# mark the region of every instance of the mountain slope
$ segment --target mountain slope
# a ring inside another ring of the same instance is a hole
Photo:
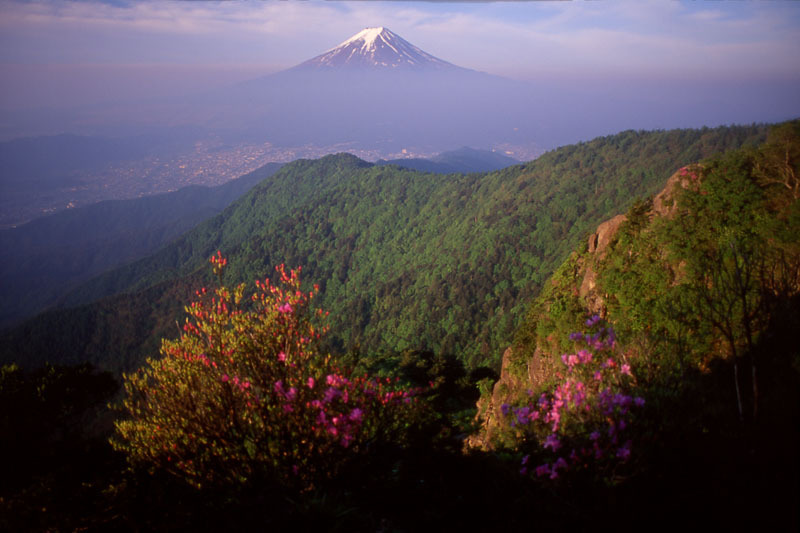
[[[228,283],[252,280],[269,274],[277,263],[304,267],[303,279],[321,284],[320,305],[331,311],[332,347],[339,350],[358,349],[371,353],[422,347],[455,354],[470,365],[497,364],[501,349],[512,336],[527,304],[553,270],[592,226],[628,205],[633,198],[654,193],[677,167],[711,154],[764,138],[762,126],[659,132],[627,132],[550,152],[530,163],[487,174],[431,175],[389,167],[377,167],[345,154],[289,164],[223,212],[150,257],[102,276],[70,295],[72,305],[119,292],[128,293],[76,311],[55,312],[31,321],[2,337],[2,358],[33,362],[45,357],[67,360],[90,359],[107,368],[136,361],[157,343],[152,336],[174,333],[176,304],[162,294],[176,294],[174,287],[210,281],[206,259],[218,249],[230,259]],[[121,314],[164,326],[147,339],[135,339],[126,347],[115,345],[111,351],[98,340],[119,327],[133,328]],[[109,353],[125,353],[123,362],[108,359]],[[82,332],[66,338],[48,333],[57,329],[63,333]]]
[[[296,70],[321,69],[373,69],[452,70],[461,68],[435,57],[410,43],[386,28],[375,27],[364,29],[330,50],[295,67]]]
[[[652,501],[678,502],[687,516],[731,517],[739,526],[745,518],[754,524],[769,520],[771,529],[793,529],[797,524],[798,462],[800,399],[800,344],[796,341],[800,318],[800,120],[773,127],[767,142],[756,149],[737,150],[677,170],[659,194],[600,224],[551,277],[540,295],[534,300],[512,346],[504,353],[501,378],[479,403],[481,429],[470,444],[517,454],[533,478],[558,480],[555,488],[607,478],[632,493],[645,494],[642,524],[652,521]]]
[[[130,200],[108,201],[85,207],[73,209],[35,220],[17,228],[0,231],[0,248],[13,251],[14,260],[3,262],[0,269],[0,328],[30,316],[52,304],[78,284],[114,267],[147,256],[202,221],[218,213],[257,183],[280,169],[280,164],[271,164],[218,187],[186,187],[175,192]]]

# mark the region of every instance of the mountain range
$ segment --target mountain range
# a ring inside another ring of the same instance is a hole
[[[460,149],[444,152],[430,158],[408,158],[388,160],[377,160],[376,165],[395,165],[405,168],[427,172],[448,174],[453,173],[487,172],[501,169],[521,162],[498,152],[462,147]]]
[[[274,163],[217,187],[192,186],[170,193],[134,199],[106,201],[81,208],[70,209],[32,221],[16,228],[0,230],[0,248],[13,251],[14,260],[5,262],[0,267],[0,327],[4,327],[38,312],[54,304],[66,293],[81,283],[110,269],[149,255],[204,220],[218,213],[256,184],[276,172],[282,166]]]
[[[302,265],[304,278],[321,286],[320,305],[332,312],[330,349],[335,352],[388,353],[421,348],[457,355],[467,366],[498,365],[501,352],[518,325],[530,300],[538,293],[547,277],[594,225],[626,208],[633,199],[655,193],[675,169],[708,155],[763,140],[764,126],[657,132],[626,132],[549,152],[534,161],[487,173],[441,175],[422,173],[391,166],[377,166],[346,154],[293,162],[260,183],[222,213],[206,221],[151,256],[106,273],[73,290],[61,302],[70,309],[52,310],[5,332],[0,339],[0,360],[36,365],[48,360],[64,362],[88,361],[115,370],[136,368],[144,356],[156,353],[160,337],[174,336],[183,306],[200,285],[213,282],[206,260],[219,249],[230,261],[228,282],[249,282],[270,274],[276,264]]]
[[[282,165],[273,163],[218,187],[190,186],[171,193],[132,199],[100,202],[89,206],[70,209],[37,219],[17,227],[0,231],[0,246],[14,251],[15,261],[5,263],[0,270],[0,327],[7,326],[57,303],[60,298],[79,284],[107,270],[149,255],[194,226],[218,213],[256,184],[276,172]],[[105,140],[60,136],[55,138],[26,139],[27,152],[36,151],[53,163],[40,168],[30,167],[23,172],[40,191],[48,191],[48,179],[63,188],[63,179],[58,178],[58,168],[75,170],[105,161],[92,155],[93,146],[100,152],[108,144]],[[433,173],[470,173],[497,170],[520,162],[502,154],[463,147],[458,150],[442,153],[429,159],[415,158],[379,161],[378,165],[390,164]],[[83,146],[61,165],[56,164],[62,146]]]

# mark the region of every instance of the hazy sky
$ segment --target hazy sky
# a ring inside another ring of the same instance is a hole
[[[96,76],[101,86],[135,71],[142,91],[166,91],[202,80],[215,83],[267,73],[295,65],[330,48],[367,26],[384,26],[436,56],[465,67],[522,79],[635,75],[692,79],[699,75],[715,77],[800,77],[800,2],[514,2],[274,2],[204,2],[124,1],[104,2],[78,1],[0,2],[0,61],[3,105],[12,106],[39,98],[54,98],[41,84],[59,83],[65,99]],[[211,67],[227,74],[206,80],[203,76]]]

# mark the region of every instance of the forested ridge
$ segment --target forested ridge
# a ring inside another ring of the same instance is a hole
[[[756,527],[774,529],[797,527],[800,428],[797,424],[800,401],[800,346],[796,339],[800,316],[800,121],[773,127],[765,144],[725,153],[677,170],[661,193],[637,202],[624,214],[605,222],[563,262],[530,307],[504,360],[501,380],[485,390],[480,405],[482,427],[474,444],[490,449],[518,451],[524,470],[539,479],[584,476],[628,479],[647,495],[642,513],[665,512],[656,495],[666,493],[685,513],[713,516],[737,529]]]
[[[340,352],[357,350],[365,354],[421,349],[453,354],[471,367],[497,364],[525,309],[545,279],[594,225],[627,207],[633,199],[655,193],[676,168],[712,154],[764,139],[764,126],[646,132],[629,131],[548,152],[533,162],[486,174],[442,175],[420,173],[389,166],[377,167],[346,154],[291,163],[221,213],[148,258],[100,276],[67,296],[64,306],[83,304],[108,296],[96,304],[67,311],[53,311],[3,335],[3,359],[35,364],[48,359],[65,362],[92,361],[106,368],[129,368],[151,352],[159,337],[175,335],[175,322],[182,320],[176,285],[190,286],[188,275],[202,281],[207,258],[219,249],[231,260],[230,281],[250,282],[272,271],[275,264],[304,267],[304,278],[321,285],[320,301],[332,314],[330,348]]]
[[[800,122],[793,121],[738,137],[762,139],[672,168],[665,179],[637,199],[636,180],[615,182],[616,196],[583,175],[552,191],[554,205],[565,189],[589,211],[580,190],[611,203],[627,192],[624,207],[593,223],[579,213],[557,219],[567,240],[572,238],[566,219],[589,225],[531,297],[504,354],[499,379],[459,353],[419,349],[330,353],[354,318],[342,319],[322,305],[334,290],[363,290],[346,280],[359,278],[365,257],[377,262],[369,276],[404,268],[453,269],[493,249],[495,233],[475,250],[448,241],[468,237],[471,226],[509,231],[526,204],[512,200],[548,182],[528,164],[496,174],[439,177],[378,167],[344,155],[297,163],[267,181],[180,246],[164,249],[152,284],[68,311],[52,313],[8,334],[23,335],[43,353],[58,353],[59,339],[80,338],[94,362],[112,370],[139,368],[123,376],[124,395],[118,394],[115,376],[87,365],[26,370],[11,364],[0,368],[0,448],[9,472],[0,482],[0,529],[161,530],[277,529],[375,531],[459,530],[558,531],[711,528],[729,531],[795,531],[798,524],[800,357],[796,336],[800,306]],[[265,255],[267,235],[274,249],[312,259],[302,273],[279,266],[269,282],[247,264]],[[397,220],[452,219],[467,208],[476,210],[452,227],[390,224]],[[463,252],[450,262],[411,263],[410,258],[435,250]],[[627,133],[596,141],[635,140],[654,135],[706,135],[700,132]],[[325,255],[309,255],[307,247],[322,234],[331,240]],[[238,245],[205,256],[204,239],[225,245],[226,238]],[[155,264],[143,261],[125,271],[131,281]],[[326,288],[307,273],[332,270]],[[413,228],[435,241],[429,247],[410,237]],[[464,198],[442,195],[455,182]],[[340,272],[324,261],[348,258]],[[151,332],[166,331],[159,351]],[[181,271],[175,258],[197,260]],[[186,322],[172,320],[185,303]],[[258,275],[259,283],[236,283]],[[405,243],[413,254],[396,252]],[[514,235],[526,244],[524,229]],[[297,200],[309,194],[314,204]]]

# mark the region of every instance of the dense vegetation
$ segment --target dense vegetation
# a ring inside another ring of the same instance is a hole
[[[548,152],[535,161],[487,174],[447,175],[424,174],[389,166],[376,167],[346,154],[291,163],[226,210],[151,257],[102,276],[72,293],[66,303],[74,305],[117,294],[92,306],[44,315],[2,336],[2,359],[35,364],[51,358],[63,362],[92,361],[108,369],[133,368],[155,351],[158,337],[174,335],[181,304],[203,279],[205,259],[219,249],[231,260],[231,280],[238,282],[259,278],[276,264],[303,265],[307,278],[319,283],[321,303],[332,315],[330,346],[335,352],[386,353],[415,349],[455,355],[472,369],[485,364],[498,366],[501,351],[513,334],[528,303],[556,267],[595,224],[627,207],[634,197],[655,193],[676,168],[711,154],[762,140],[766,128],[755,126],[654,132],[631,131]]]
[[[149,255],[204,220],[217,214],[257,183],[271,175],[280,168],[280,164],[270,164],[218,187],[186,187],[175,192],[130,200],[105,201],[87,207],[72,209],[38,219],[16,228],[0,231],[0,248],[14,251],[15,260],[4,262],[0,268],[0,328],[42,311],[80,283],[117,266]]]
[[[800,319],[800,121],[775,127],[763,146],[726,153],[677,172],[666,192],[633,206],[605,249],[583,247],[564,263],[531,308],[507,362],[508,375],[495,388],[490,407],[488,392],[483,401],[490,446],[519,450],[525,471],[539,479],[598,479],[654,489],[657,479],[668,491],[683,491],[682,502],[699,513],[701,493],[717,494],[706,502],[712,513],[737,512],[741,525],[796,524],[800,398],[800,347],[795,338]]]
[[[325,325],[303,313],[309,298],[295,274],[278,268],[278,283],[258,282],[253,298],[243,285],[198,291],[178,339],[163,341],[161,355],[124,379],[126,393],[120,413],[107,413],[100,407],[116,389],[112,377],[85,367],[24,371],[9,365],[0,374],[4,460],[15,466],[0,488],[0,526],[6,529],[157,530],[194,529],[279,529],[377,531],[456,530],[624,530],[696,528],[793,531],[797,529],[800,361],[796,332],[800,315],[800,122],[774,127],[766,144],[721,154],[676,172],[662,195],[634,203],[607,243],[579,244],[532,303],[492,396],[510,399],[495,422],[502,427],[491,450],[465,452],[461,446],[469,425],[464,417],[479,385],[488,398],[487,382],[452,355],[422,351],[327,358],[318,337]],[[231,277],[236,267],[216,253],[211,260],[216,275]],[[96,436],[106,434],[116,415],[115,453]],[[93,432],[68,432],[80,418],[95,421]]]

